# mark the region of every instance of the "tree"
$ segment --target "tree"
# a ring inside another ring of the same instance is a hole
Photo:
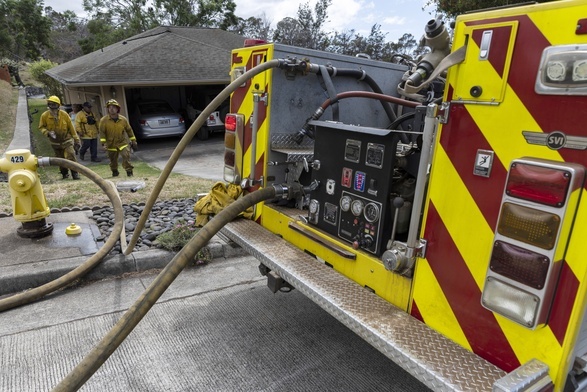
[[[238,23],[238,19],[234,13],[236,6],[233,0],[154,0],[154,7],[147,7],[146,13],[152,21],[158,25],[183,26],[191,26],[215,28],[220,28],[225,30]]]
[[[355,30],[351,29],[340,32],[334,32],[329,46],[327,50],[331,52],[336,53],[347,55],[352,55],[356,54],[356,52],[353,43],[353,39],[355,36]]]
[[[50,39],[53,47],[45,50],[45,57],[50,59],[58,63],[63,63],[81,56],[83,53],[78,41],[88,37],[89,35],[86,21],[78,18],[73,11],[66,11],[62,13],[54,11],[52,7],[45,7],[45,16],[50,19],[52,23],[50,35]]]
[[[248,38],[253,38],[268,41],[272,39],[273,31],[271,27],[271,20],[267,19],[266,13],[263,13],[257,17],[249,17],[248,19],[238,18],[238,21],[236,25],[228,29],[230,31]]]
[[[434,11],[438,14],[444,15],[451,18],[468,11],[480,10],[481,9],[505,6],[527,2],[526,0],[427,0],[427,1],[424,7],[432,6],[436,7]],[[548,2],[554,0],[535,0],[539,3]]]
[[[12,58],[23,59],[35,59],[39,57],[43,49],[51,46],[49,36],[51,25],[51,21],[43,15],[42,0],[0,0],[0,40],[1,44],[0,53]]]
[[[287,17],[278,22],[274,33],[273,40],[280,43],[288,45],[297,46],[302,46],[302,29],[298,19]]]
[[[124,35],[127,37],[138,34],[158,25],[154,19],[155,10],[151,7],[147,7],[146,0],[83,0],[84,9],[90,16],[90,20],[97,21],[101,24],[110,24],[113,29],[125,31]],[[104,27],[99,29],[104,32]]]
[[[274,34],[274,41],[286,44],[312,49],[325,50],[329,45],[328,34],[323,31],[323,27],[327,20],[327,10],[333,0],[318,0],[312,12],[308,2],[299,6],[297,14],[297,19],[288,17],[277,23],[277,27]]]

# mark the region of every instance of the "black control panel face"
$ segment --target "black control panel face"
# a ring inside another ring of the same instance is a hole
[[[312,169],[312,180],[317,180],[320,185],[310,196],[309,222],[321,229],[348,242],[356,249],[361,249],[376,255],[381,254],[390,235],[392,222],[389,197],[393,176],[398,137],[396,133],[388,130],[363,127],[330,122],[313,121],[315,140],[314,159],[320,161],[319,169]]]

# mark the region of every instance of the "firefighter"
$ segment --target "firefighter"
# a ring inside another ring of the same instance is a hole
[[[60,99],[56,96],[50,96],[47,100],[48,110],[41,115],[38,128],[43,135],[48,137],[57,158],[64,158],[71,161],[77,162],[75,155],[81,145],[80,139],[75,131],[69,115],[64,111],[59,109],[61,104]],[[69,178],[68,170],[62,167],[60,169],[63,179]],[[79,180],[80,178],[78,173],[72,170],[71,172],[73,180]]]
[[[106,105],[108,114],[100,119],[99,126],[100,141],[102,147],[107,151],[113,178],[119,175],[118,166],[118,160],[119,154],[122,159],[122,165],[129,177],[133,176],[133,167],[130,161],[130,150],[129,145],[136,150],[137,146],[136,138],[132,129],[127,119],[123,116],[119,114],[121,107],[115,99],[110,99]]]
[[[82,105],[82,110],[78,112],[75,118],[75,128],[77,132],[82,140],[82,145],[79,154],[81,160],[85,161],[85,154],[89,148],[91,157],[91,162],[102,162],[97,156],[98,150],[98,144],[97,140],[98,134],[98,123],[92,111],[92,106],[90,102],[84,102]]]

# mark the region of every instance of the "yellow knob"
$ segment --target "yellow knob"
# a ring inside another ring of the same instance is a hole
[[[66,229],[66,234],[69,235],[77,235],[81,234],[82,230],[80,226],[74,223],[71,223]]]

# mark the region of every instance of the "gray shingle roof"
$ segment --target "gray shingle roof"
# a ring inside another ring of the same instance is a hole
[[[50,76],[66,85],[88,85],[111,84],[137,85],[162,84],[169,85],[176,84],[188,84],[190,80],[195,84],[204,82],[213,83],[225,83],[229,81],[230,61],[230,50],[243,46],[244,37],[218,29],[161,26],[145,32],[55,67],[45,72]]]

